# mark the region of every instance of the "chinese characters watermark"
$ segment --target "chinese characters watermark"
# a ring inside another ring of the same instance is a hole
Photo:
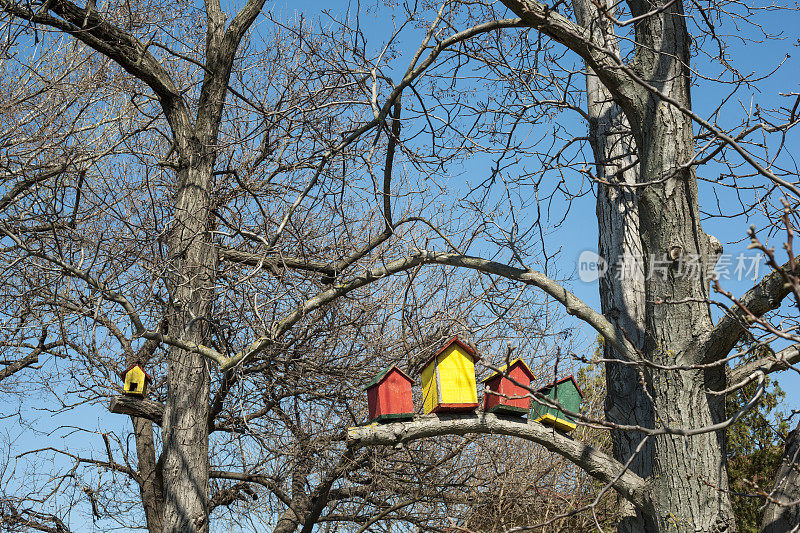
[[[592,282],[605,277],[613,277],[617,279],[631,279],[635,277],[643,277],[648,280],[657,277],[666,277],[699,279],[704,276],[721,280],[754,281],[758,280],[759,270],[764,264],[763,254],[754,252],[742,252],[735,254],[722,254],[718,256],[702,256],[698,254],[684,254],[675,259],[668,254],[624,254],[612,262],[590,250],[585,250],[578,257],[578,276],[582,282]]]

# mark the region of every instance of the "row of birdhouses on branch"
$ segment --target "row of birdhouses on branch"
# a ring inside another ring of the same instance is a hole
[[[424,413],[461,413],[474,411],[479,405],[476,387],[475,364],[478,358],[473,349],[455,337],[423,364],[421,375]],[[574,418],[560,409],[535,400],[531,403],[529,394],[534,375],[522,359],[517,358],[482,380],[485,387],[483,410],[488,412],[520,416],[528,415],[530,419],[549,425],[561,431],[570,432],[576,427]],[[413,379],[395,366],[391,366],[378,374],[365,388],[368,398],[368,417],[370,422],[387,422],[412,419],[415,413],[412,397]],[[565,411],[578,412],[583,395],[572,375],[537,390],[543,396],[559,404]]]
[[[572,375],[538,389],[540,394],[561,406],[563,410],[536,400],[532,402],[529,394],[534,375],[522,359],[518,358],[508,363],[482,380],[485,388],[483,407],[485,412],[522,416],[527,415],[532,419],[565,432],[572,431],[576,426],[574,418],[564,411],[578,412],[583,395]],[[474,411],[479,405],[476,387],[475,364],[478,358],[473,349],[455,336],[423,364],[421,375],[424,413],[461,413]],[[412,391],[413,380],[394,365],[377,374],[365,388],[368,398],[369,422],[387,422],[411,419],[415,413]],[[124,380],[123,393],[144,398],[152,379],[139,364],[133,364],[119,374]]]

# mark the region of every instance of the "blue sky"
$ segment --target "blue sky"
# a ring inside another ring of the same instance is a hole
[[[578,255],[585,250],[597,250],[597,227],[593,195],[587,195],[575,201],[569,216],[561,227],[547,237],[548,249],[562,248],[558,270],[565,276],[576,269]],[[26,433],[26,447],[35,446],[40,442],[56,443],[69,432],[56,427],[75,425],[75,420],[80,419],[82,426],[104,431],[119,428],[129,423],[127,417],[112,415],[103,409],[86,406],[64,414],[39,413],[38,434]],[[797,35],[789,35],[786,41],[761,44],[732,42],[730,54],[738,68],[744,72],[768,72],[783,59],[786,53],[800,52],[796,46]],[[744,109],[756,104],[771,108],[780,97],[779,93],[797,92],[800,67],[796,58],[792,57],[775,74],[758,83],[758,90],[744,91],[738,96]],[[743,219],[728,219],[712,218],[704,222],[704,229],[719,238],[725,246],[726,253],[737,254],[746,250],[745,233],[751,221]],[[356,8],[356,2],[310,2],[296,3],[285,1],[273,3],[273,12],[287,18],[301,10],[307,18],[314,19],[323,8],[342,13],[350,6],[351,14]],[[720,88],[712,83],[700,82],[693,92],[694,109],[703,117],[720,102]],[[362,20],[371,48],[378,49],[390,26],[388,21],[378,19],[374,13],[368,13]],[[800,404],[800,376],[792,371],[782,374],[779,380],[787,395],[787,406],[797,408]],[[598,283],[583,283],[576,278],[568,284],[577,296],[599,309]],[[768,26],[782,28],[800,28],[800,15],[793,13],[763,13],[763,20]],[[467,181],[479,180],[488,165],[473,161],[457,179]],[[84,449],[88,454],[99,449],[102,442],[98,434],[86,434],[81,437]],[[725,286],[735,294],[742,294],[753,282],[731,280]],[[701,183],[701,204],[716,201],[714,191],[706,183]],[[396,78],[403,74],[408,62],[404,57],[393,61]],[[731,117],[722,116],[720,120],[723,125],[734,124],[742,112],[736,112],[731,104]],[[722,204],[735,201],[730,192],[719,192]],[[723,170],[709,166],[701,171],[708,178]],[[416,46],[418,33],[412,30],[407,33],[410,46]],[[789,145],[798,146],[798,137],[796,133],[789,138]],[[10,428],[4,438],[14,438],[16,431]],[[87,520],[83,530],[92,530],[91,522]],[[698,58],[695,63],[701,69],[706,65]],[[587,338],[593,338],[593,332],[586,331]],[[76,438],[73,434],[71,441],[74,446]],[[31,398],[30,406],[37,399]]]
[[[751,23],[761,23],[769,32],[800,27],[800,13],[769,9],[777,4],[755,3],[750,6],[762,8],[750,15],[748,19],[715,21],[717,35],[724,36],[728,61],[745,75],[752,73],[759,77],[775,71],[749,89],[740,89],[713,120],[723,128],[737,125],[747,110],[751,112],[759,106],[766,109],[780,105],[790,105],[793,101],[780,95],[800,90],[796,73],[800,71],[797,57],[787,57],[799,54],[797,34],[786,31],[776,39],[763,39]],[[585,250],[596,250],[598,237],[594,195],[585,195],[574,202],[563,225],[545,238],[548,250],[561,249],[557,267],[561,275],[574,274],[579,254]],[[724,252],[731,260],[729,280],[723,279],[723,287],[739,296],[753,285],[753,279],[735,279],[734,272],[738,256],[752,257],[755,253],[747,250],[746,232],[751,223],[763,228],[765,221],[762,216],[731,218],[706,217],[703,222],[704,230],[718,238],[724,244]],[[692,92],[693,108],[700,116],[709,117],[728,93],[729,87],[697,78]],[[712,211],[718,203],[724,209],[739,202],[731,190],[713,186],[704,181],[699,181],[701,210]],[[343,2],[338,5],[327,2],[306,2],[301,5],[279,2],[273,4],[274,10],[287,15],[301,10],[310,19],[319,8],[344,13],[348,8],[352,16],[357,2]],[[370,6],[374,11],[361,17],[361,25],[373,50],[378,48],[391,30],[387,20],[378,21],[373,2],[361,2],[361,6]],[[793,372],[783,372],[778,379],[787,394],[785,407],[800,408],[800,374]],[[480,181],[489,171],[489,162],[479,158],[470,160],[455,179],[473,183]],[[598,283],[583,283],[576,278],[567,285],[577,296],[599,309]],[[692,59],[694,68],[704,76],[713,77],[721,68],[702,54]],[[713,180],[727,169],[712,163],[698,169],[698,176]],[[411,54],[418,42],[418,34],[412,30],[403,32]],[[395,79],[401,77],[408,62],[406,57],[393,61]],[[796,130],[787,137],[787,147],[798,147],[799,135]],[[786,257],[781,248],[782,239],[769,242],[777,248],[777,257],[783,262]],[[765,183],[763,178],[758,176],[741,181],[747,186]],[[716,53],[716,43],[708,41],[702,49]],[[557,120],[577,122],[574,116],[562,113]],[[795,165],[788,156],[777,161],[791,168]],[[768,271],[762,261],[759,266],[760,276]],[[720,310],[713,306],[712,311],[718,317]],[[731,160],[741,162],[735,154]],[[581,63],[575,58],[576,69]],[[760,238],[768,239],[763,231]],[[587,331],[590,339],[595,333]]]

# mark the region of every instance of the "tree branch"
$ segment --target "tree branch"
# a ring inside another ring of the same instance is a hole
[[[17,183],[0,198],[0,211],[4,210],[13,203],[16,198],[21,194],[41,182],[47,180],[60,174],[66,170],[68,166],[65,162],[61,164],[48,167],[33,176],[23,179]],[[2,175],[4,181],[11,176]]]
[[[103,20],[95,10],[86,10],[67,0],[53,0],[46,3],[50,10],[61,18],[56,18],[46,12],[34,12],[31,8],[9,0],[0,0],[0,9],[19,18],[58,29],[74,37],[113,60],[134,76],[148,85],[159,98],[169,121],[175,132],[175,119],[188,125],[188,112],[178,90],[167,71],[137,38],[117,27]]]
[[[41,348],[36,348],[29,354],[11,363],[3,369],[0,369],[0,382],[19,371],[38,362],[38,357],[44,350]]]
[[[211,470],[208,476],[212,479],[225,479],[258,484],[264,487],[270,491],[287,506],[291,506],[291,498],[282,488],[283,483],[281,479],[275,476],[253,473],[249,474],[229,471]]]
[[[496,275],[538,287],[564,306],[568,314],[578,317],[596,330],[623,355],[634,361],[639,358],[635,349],[628,340],[617,334],[614,327],[604,316],[593,309],[555,281],[536,271],[514,267],[485,259],[458,254],[416,250],[410,256],[399,259],[355,277],[344,283],[339,283],[307,301],[273,326],[271,336],[258,338],[248,348],[224,361],[219,368],[226,370],[258,354],[270,344],[279,338],[304,316],[330,302],[370,283],[421,265],[434,264],[473,269],[487,274]]]
[[[329,278],[335,278],[336,268],[332,265],[314,261],[309,261],[298,258],[272,255],[268,256],[261,254],[242,251],[229,248],[219,248],[219,256],[221,260],[232,262],[265,269],[272,271],[276,271],[282,268],[287,268],[306,271],[317,272]]]
[[[147,419],[161,426],[164,413],[164,405],[155,401],[130,396],[120,395],[111,398],[109,408],[110,412],[117,414],[124,414]]]
[[[780,270],[774,270],[738,299],[739,306],[722,317],[709,333],[704,338],[700,340],[702,353],[706,354],[703,363],[715,362],[725,357],[735,346],[752,320],[751,314],[757,318],[772,310],[779,308],[783,299],[791,292],[791,287],[786,285],[785,278],[786,273],[796,276],[800,276],[800,261],[795,266],[794,272],[790,270],[790,265],[787,261]],[[750,372],[742,374],[745,377]]]
[[[17,528],[29,528],[47,533],[70,533],[71,530],[66,525],[60,518],[53,514],[47,514],[27,509],[18,511],[14,505],[8,502],[5,507],[5,513],[0,516],[0,525],[4,524],[8,526],[8,530],[12,531]],[[46,522],[52,522],[54,526],[49,526]]]
[[[759,370],[766,374],[777,371],[786,370],[792,365],[800,361],[800,344],[795,344],[777,352],[750,362],[731,370],[728,375],[728,383],[737,383],[745,379]]]
[[[37,347],[24,344],[15,347],[31,349],[29,354],[14,361],[8,362],[5,368],[0,369],[0,382],[19,371],[30,366],[38,363],[39,357],[42,353],[52,353],[53,349],[67,345],[67,341],[57,341],[49,343],[45,343],[47,335],[46,327],[42,332]],[[14,346],[12,343],[10,346]]]
[[[429,415],[417,417],[412,421],[350,428],[348,435],[348,444],[352,447],[383,445],[398,445],[425,438],[447,435],[462,435],[474,433],[507,435],[535,442],[573,462],[599,481],[609,484],[623,496],[642,510],[651,506],[648,485],[645,480],[628,470],[618,461],[588,445],[561,434],[537,422],[485,413],[478,412],[464,415]]]
[[[303,527],[299,533],[310,533],[318,521],[321,514],[328,505],[330,501],[329,493],[334,483],[348,470],[352,468],[355,451],[355,449],[349,447],[343,454],[334,468],[327,473],[315,489],[311,497],[312,505],[308,513],[303,519]]]
[[[643,92],[624,74],[620,70],[615,51],[605,49],[593,41],[589,30],[583,28],[537,0],[501,0],[504,5],[521,18],[524,23],[543,34],[561,43],[584,59],[614,96],[616,101],[626,112],[637,111]]]

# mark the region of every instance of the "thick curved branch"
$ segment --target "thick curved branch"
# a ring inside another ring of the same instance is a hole
[[[0,9],[5,12],[31,22],[55,28],[69,34],[113,60],[134,76],[148,85],[159,98],[173,129],[177,123],[188,124],[188,113],[179,91],[168,72],[137,38],[101,18],[97,11],[84,9],[67,0],[52,0],[44,4],[58,17],[51,16],[48,12],[35,11],[27,5],[8,0],[0,0]]]
[[[7,525],[9,531],[19,528],[31,529],[48,533],[69,533],[71,531],[63,521],[55,515],[40,512],[29,509],[24,509],[20,512],[10,501],[5,506],[3,515],[0,518],[0,525]],[[52,526],[47,524],[53,522]]]
[[[104,299],[121,305],[132,322],[136,336],[195,352],[219,364],[222,371],[226,371],[259,353],[271,343],[278,339],[303,317],[315,310],[347,294],[368,284],[421,265],[440,265],[472,269],[491,275],[496,275],[538,287],[564,306],[568,314],[575,316],[587,323],[599,333],[625,357],[631,360],[639,359],[636,350],[627,339],[622,338],[608,320],[558,283],[539,272],[520,268],[480,258],[460,254],[415,250],[410,256],[399,259],[355,277],[343,283],[339,283],[307,301],[273,326],[271,336],[259,338],[246,349],[229,357],[209,347],[171,337],[159,331],[146,330],[133,305],[128,299],[88,273],[58,258],[37,251],[25,249],[28,253],[57,265],[68,275],[81,279],[100,291]],[[20,244],[25,246],[15,235],[0,225],[0,231]]]
[[[348,444],[353,448],[378,445],[397,445],[420,439],[446,435],[485,434],[501,434],[520,438],[541,444],[547,449],[568,459],[601,482],[609,484],[623,496],[639,508],[647,508],[651,506],[648,485],[645,480],[625,469],[623,465],[611,457],[586,444],[563,435],[537,422],[508,417],[501,417],[488,413],[478,412],[464,415],[429,415],[416,417],[413,421],[351,428],[348,433]]]
[[[270,336],[257,339],[248,348],[224,361],[221,365],[221,370],[226,370],[256,355],[281,336],[303,317],[315,310],[355,290],[373,282],[418,266],[435,264],[472,269],[491,275],[496,275],[538,287],[564,306],[568,314],[575,316],[587,323],[599,333],[622,354],[632,360],[639,359],[635,349],[628,341],[617,334],[613,325],[603,316],[555,281],[536,271],[514,267],[486,259],[458,254],[416,250],[410,256],[399,259],[355,277],[346,282],[336,284],[329,289],[310,299],[274,325]]]
[[[762,371],[765,375],[776,371],[786,370],[792,365],[800,362],[800,344],[795,344],[773,354],[758,359],[731,370],[728,376],[728,383],[737,383],[752,375],[758,371]]]
[[[628,112],[638,112],[644,102],[640,100],[644,94],[619,67],[619,61],[614,50],[606,50],[593,41],[590,31],[580,26],[544,4],[535,0],[501,0],[504,5],[521,18],[524,23],[534,29],[563,44],[582,58],[588,64],[614,96],[617,103]]]
[[[562,304],[568,314],[577,317],[592,327],[611,344],[626,358],[630,360],[638,360],[639,356],[636,350],[629,341],[618,334],[613,325],[601,314],[585,303],[557,282],[537,271],[519,268],[480,258],[456,254],[422,251],[423,264],[436,264],[467,268],[492,275],[496,275],[537,287]]]
[[[277,271],[285,267],[290,269],[301,270],[320,273],[329,278],[334,278],[336,274],[336,267],[330,264],[314,261],[309,261],[298,258],[292,257],[269,255],[247,252],[229,248],[219,248],[219,256],[221,260],[255,267],[265,269],[271,271]]]
[[[283,483],[281,479],[275,476],[271,476],[257,473],[245,473],[217,470],[211,470],[208,476],[212,479],[224,479],[250,483],[255,483],[260,485],[271,491],[274,494],[282,501],[288,505],[291,503],[291,499],[282,488]]]
[[[791,287],[787,286],[785,280],[785,274],[800,276],[800,261],[795,267],[794,271],[790,270],[790,265],[787,261],[779,270],[774,270],[737,300],[737,308],[727,313],[701,341],[701,349],[706,355],[704,363],[715,362],[725,357],[735,346],[754,317],[759,318],[768,312],[779,308],[783,299],[791,293]]]
[[[0,370],[0,382],[19,371],[32,365],[37,364],[39,360],[38,357],[44,350],[40,348],[36,348],[28,355],[12,362]]]
[[[65,171],[69,166],[65,163],[48,167],[33,176],[21,180],[15,184],[0,199],[0,211],[4,210],[10,205],[24,192],[28,191],[37,184],[59,175]],[[0,178],[5,181],[11,178],[11,175],[3,174]]]
[[[19,371],[39,362],[39,356],[43,353],[49,353],[55,348],[67,345],[62,341],[58,341],[46,344],[44,342],[44,335],[40,342],[39,346],[33,348],[31,352],[27,355],[7,364],[4,368],[0,369],[0,382]]]

